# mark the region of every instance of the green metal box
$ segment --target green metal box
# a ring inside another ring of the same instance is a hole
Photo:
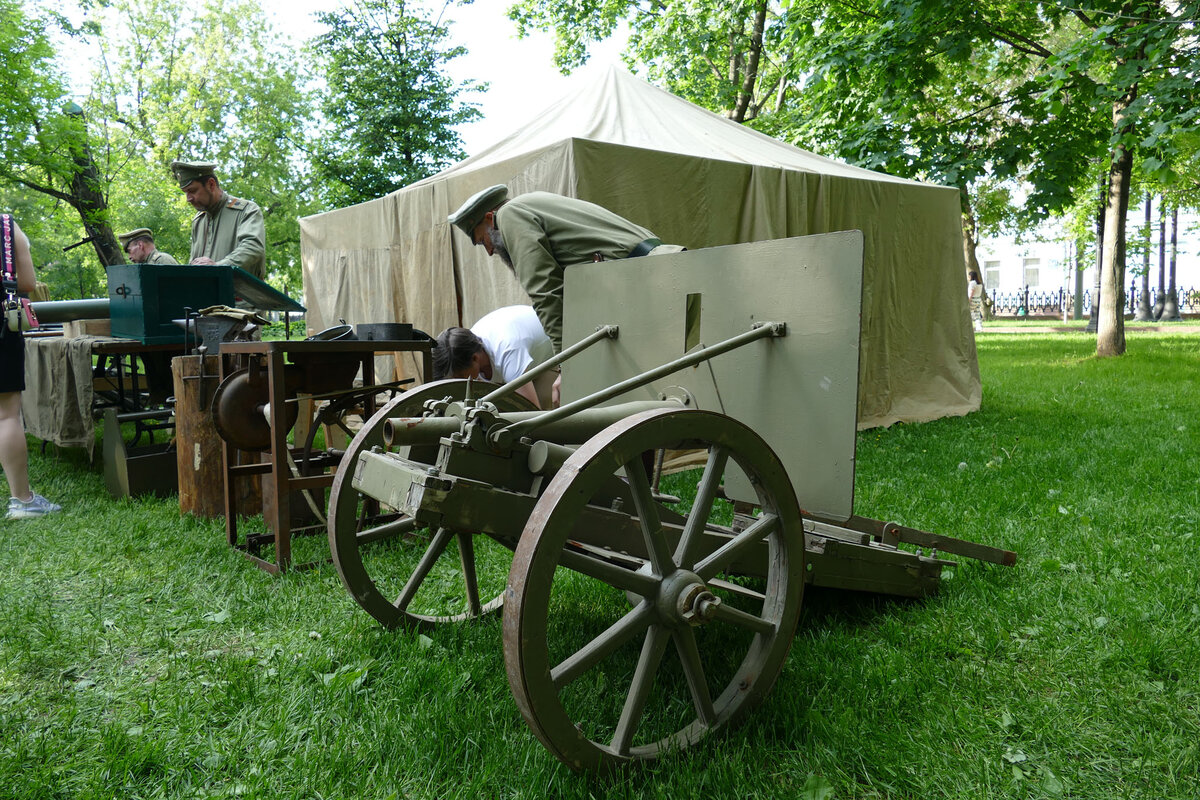
[[[185,331],[172,321],[185,318],[184,307],[197,310],[214,305],[233,305],[235,300],[232,267],[222,265],[175,265],[126,264],[108,266],[109,301],[112,336],[139,340],[145,344],[183,343]]]

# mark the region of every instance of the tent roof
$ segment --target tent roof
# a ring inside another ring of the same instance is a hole
[[[316,330],[342,318],[357,322],[409,321],[426,332],[473,322],[496,307],[530,301],[512,271],[496,265],[447,222],[447,214],[484,185],[505,182],[515,194],[539,189],[587,199],[648,227],[664,239],[697,248],[857,229],[864,234],[858,419],[861,426],[930,419],[979,409],[981,389],[966,299],[959,198],[957,189],[898,178],[839,163],[772,139],[655,88],[623,71],[609,69],[539,114],[514,133],[476,155],[422,181],[366,203],[301,219],[301,251],[309,321]],[[376,378],[391,374],[390,358],[376,358]],[[414,376],[419,368],[415,359],[397,367]]]
[[[709,111],[654,86],[616,67],[610,67],[595,79],[553,103],[513,133],[475,155],[413,185],[421,185],[526,154],[568,139],[585,139],[699,157],[859,179],[923,185],[913,181],[845,164],[810,152],[778,140]]]

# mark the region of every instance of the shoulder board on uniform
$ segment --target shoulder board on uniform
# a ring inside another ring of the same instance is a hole
[[[235,210],[241,210],[245,208],[248,201],[227,194],[227,203],[226,207]]]

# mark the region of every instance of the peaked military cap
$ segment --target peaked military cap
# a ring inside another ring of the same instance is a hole
[[[507,200],[508,192],[507,185],[499,184],[490,187],[474,194],[457,210],[447,217],[449,222],[471,237],[475,228],[489,211],[492,211]]]
[[[216,162],[188,162],[176,160],[172,162],[171,167],[172,172],[180,187],[185,188],[193,181],[211,176],[215,177]]]
[[[129,245],[135,240],[142,237],[147,237],[153,239],[153,232],[148,228],[143,227],[125,233],[119,234],[117,238],[120,242],[123,249],[127,251]]]

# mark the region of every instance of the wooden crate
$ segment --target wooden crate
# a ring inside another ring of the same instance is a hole
[[[63,325],[63,334],[65,338],[71,339],[83,336],[111,336],[111,320],[107,318],[101,319],[88,319],[67,321]]]

